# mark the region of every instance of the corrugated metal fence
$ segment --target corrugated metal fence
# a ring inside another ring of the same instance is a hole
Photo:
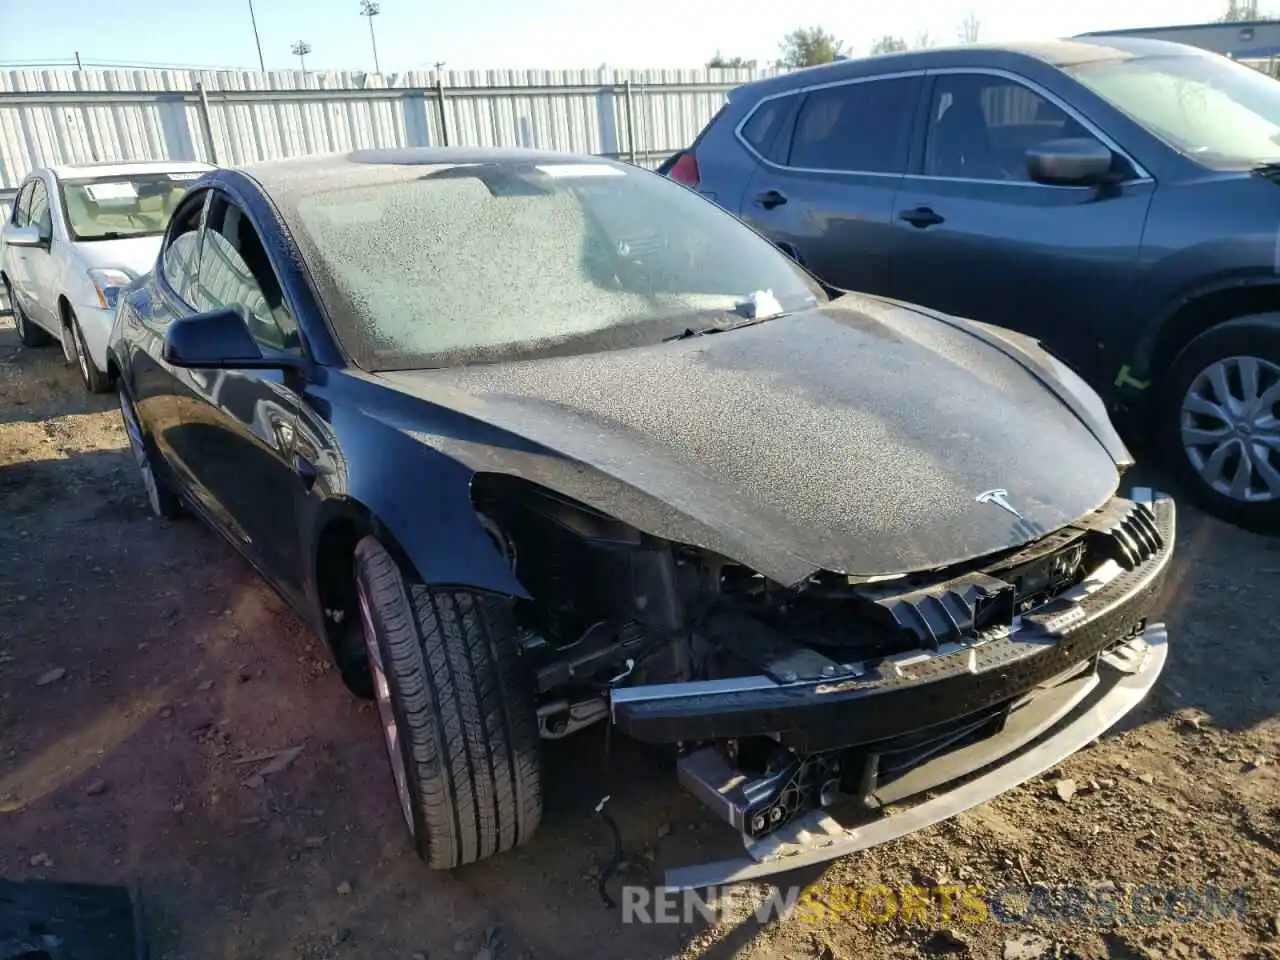
[[[120,71],[12,71],[0,74],[0,203],[32,167],[65,163],[142,159],[193,159],[228,165],[308,154],[367,148],[441,145],[522,146],[615,156],[651,165],[692,140],[737,85],[766,74],[755,70],[666,70],[527,71],[417,72],[389,75],[287,71],[254,73],[142,70]]]

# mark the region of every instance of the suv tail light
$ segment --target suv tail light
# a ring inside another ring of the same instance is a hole
[[[697,162],[693,152],[687,151],[680,154],[678,158],[668,173],[669,178],[690,187],[696,187],[699,181],[699,172]]]

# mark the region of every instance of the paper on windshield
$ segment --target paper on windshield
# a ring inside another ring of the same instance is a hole
[[[129,201],[136,200],[138,195],[134,183],[127,181],[90,184],[85,185],[84,189],[88,197],[95,203],[100,203],[114,201]]]
[[[575,163],[573,164],[550,164],[537,166],[538,170],[545,175],[554,178],[577,178],[619,176],[625,176],[624,171],[612,166],[604,164],[595,164]]]

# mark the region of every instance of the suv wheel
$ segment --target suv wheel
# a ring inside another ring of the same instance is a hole
[[[532,837],[541,817],[540,744],[532,687],[520,664],[516,624],[508,601],[463,590],[431,588],[405,576],[395,560],[374,537],[366,537],[356,546],[355,563],[358,608],[380,721],[401,810],[420,856],[433,869],[449,869],[509,850]]]
[[[41,347],[49,343],[53,339],[44,330],[32,323],[25,315],[16,298],[9,282],[5,279],[4,284],[6,297],[10,306],[19,340],[25,346],[31,348]]]
[[[1280,313],[1243,317],[1212,328],[1190,343],[1175,360],[1162,394],[1159,433],[1168,463],[1186,494],[1209,513],[1250,530],[1269,533],[1280,530]]]

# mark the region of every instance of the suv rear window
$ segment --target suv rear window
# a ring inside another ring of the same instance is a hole
[[[762,156],[775,161],[785,158],[785,142],[780,150],[775,142],[779,131],[792,111],[796,99],[795,95],[773,98],[759,105],[743,127],[741,132],[742,138]]]
[[[850,172],[905,173],[917,77],[899,77],[839,85],[810,91],[798,114],[788,163],[791,167]]]

